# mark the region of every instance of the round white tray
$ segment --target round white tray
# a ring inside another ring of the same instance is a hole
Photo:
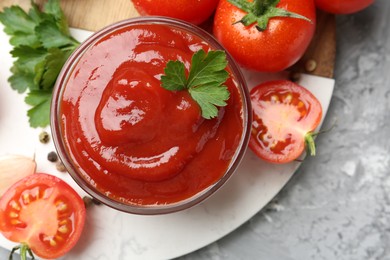
[[[144,216],[132,215],[116,211],[104,205],[92,207],[88,209],[85,229],[79,243],[62,259],[84,259],[168,259],[180,256],[196,250],[217,240],[234,230],[263,208],[285,185],[299,166],[298,162],[281,165],[275,165],[266,163],[257,158],[249,149],[242,162],[234,175],[217,193],[196,207],[178,213],[156,216]],[[0,155],[11,154],[23,154],[31,157],[35,154],[39,172],[46,172],[57,176],[63,179],[73,186],[82,195],[86,195],[68,175],[57,171],[54,164],[46,160],[47,153],[54,150],[54,146],[52,142],[46,145],[39,143],[38,136],[41,130],[29,128],[26,112],[28,108],[23,101],[24,97],[11,89],[7,81],[10,74],[9,69],[13,63],[9,52],[11,48],[1,25],[0,27],[0,55],[2,62],[0,70]],[[334,80],[307,75],[303,75],[299,83],[310,90],[321,102],[325,116],[333,92]],[[288,73],[271,74],[267,75],[253,72],[243,71],[250,88],[265,80],[280,78],[285,78]],[[82,40],[89,36],[91,32],[80,30],[72,30],[72,34],[78,39]],[[0,246],[9,249],[15,245],[0,235]]]

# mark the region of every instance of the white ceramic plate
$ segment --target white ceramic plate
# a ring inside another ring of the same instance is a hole
[[[248,150],[236,173],[217,193],[198,206],[178,213],[158,216],[142,216],[126,214],[102,205],[88,209],[86,225],[81,239],[74,249],[62,259],[169,259],[183,255],[205,246],[219,239],[232,231],[248,220],[265,206],[285,185],[299,166],[298,162],[282,165],[275,165],[264,163]],[[55,165],[46,160],[48,152],[53,151],[54,147],[53,143],[41,144],[37,138],[42,129],[29,128],[26,112],[28,108],[25,104],[22,96],[11,89],[7,81],[10,74],[9,69],[12,64],[12,59],[9,53],[11,49],[7,38],[0,25],[0,57],[2,63],[0,67],[0,155],[11,154],[21,154],[31,156],[35,154],[39,172],[45,172],[56,175],[71,184],[81,195],[86,195],[67,174],[56,171]],[[303,75],[300,84],[306,87],[320,100],[325,115],[333,92],[334,80],[311,76]],[[244,71],[249,87],[253,86],[265,80],[286,77],[286,73],[266,75]],[[77,39],[82,40],[89,36],[90,32],[79,30],[71,31]],[[0,246],[10,249],[15,245],[0,236]]]

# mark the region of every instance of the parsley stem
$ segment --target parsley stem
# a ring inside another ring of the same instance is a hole
[[[69,51],[73,52],[79,45],[79,43],[76,44],[76,42],[74,45],[62,48],[61,50],[66,52]]]

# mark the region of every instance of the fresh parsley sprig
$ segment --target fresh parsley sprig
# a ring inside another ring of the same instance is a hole
[[[190,70],[187,77],[184,63],[180,61],[170,61],[168,62],[164,71],[166,74],[161,77],[162,87],[168,90],[175,91],[188,90],[191,96],[199,105],[201,109],[202,115],[205,119],[210,119],[216,117],[218,114],[218,107],[227,106],[226,102],[229,98],[230,94],[227,88],[224,84],[229,77],[229,73],[225,70],[228,63],[226,57],[226,53],[222,51],[210,51],[206,53],[203,48],[195,53],[192,58]]]
[[[8,80],[12,88],[20,93],[28,92],[24,102],[33,107],[27,111],[29,122],[31,127],[44,127],[49,125],[51,94],[58,75],[66,60],[80,43],[70,35],[67,21],[61,9],[59,0],[48,0],[41,11],[37,5],[32,1],[30,9],[27,14],[23,9],[18,6],[12,6],[4,9],[0,14],[0,21],[4,26],[4,32],[10,36],[10,43],[13,47],[11,53],[15,60],[11,69],[12,75]]]

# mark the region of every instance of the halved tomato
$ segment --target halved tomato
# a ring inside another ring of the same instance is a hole
[[[60,179],[52,175],[37,173],[29,176],[16,183],[8,189],[0,199],[0,232],[8,239],[12,241],[21,243],[24,247],[26,245],[38,256],[45,258],[58,258],[68,252],[77,242],[82,232],[85,220],[86,211],[83,201],[79,195],[66,183]]]
[[[322,117],[322,108],[320,103],[312,93],[303,87],[290,81],[284,80],[266,82],[257,86],[250,91],[253,110],[253,118],[251,138],[248,146],[261,158],[272,163],[285,163],[290,162],[298,158],[303,152],[307,143],[315,154],[314,148],[313,131],[318,127]]]

